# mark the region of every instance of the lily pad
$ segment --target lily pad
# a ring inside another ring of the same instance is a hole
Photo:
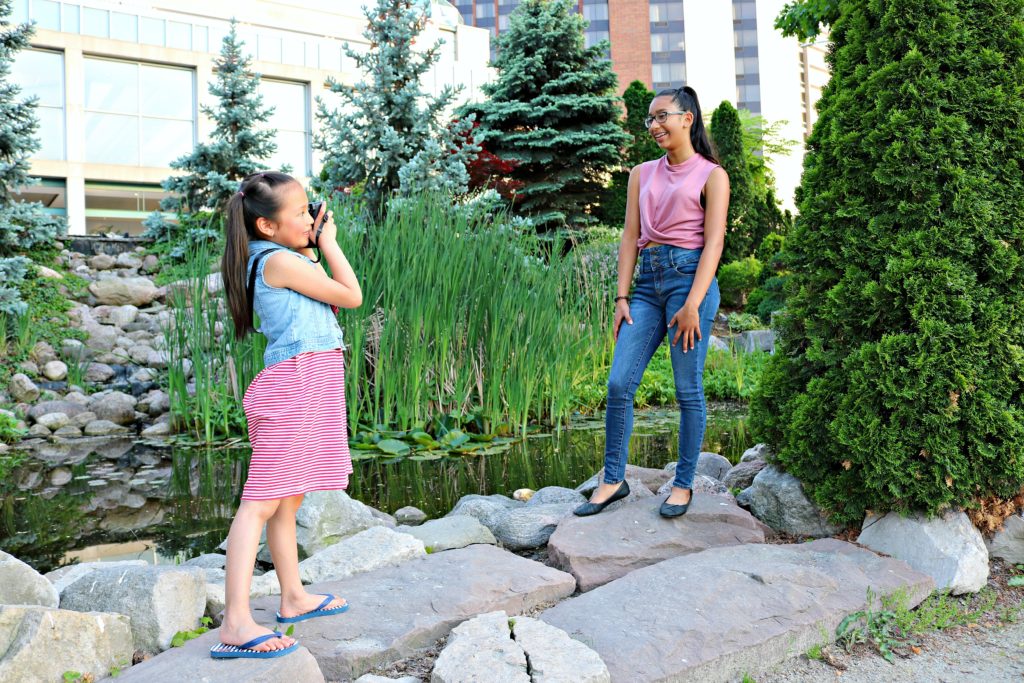
[[[411,447],[404,442],[396,439],[383,439],[376,444],[376,448],[386,453],[397,455],[405,455],[411,452]]]

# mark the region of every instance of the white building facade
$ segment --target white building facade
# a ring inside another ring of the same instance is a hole
[[[294,175],[306,178],[319,171],[320,163],[312,147],[317,97],[331,95],[325,84],[329,76],[344,83],[356,83],[362,78],[353,59],[345,55],[344,44],[360,52],[370,48],[363,34],[366,23],[361,7],[369,0],[307,0],[303,2],[252,0],[242,3],[219,0],[179,0],[175,2],[14,0],[13,22],[35,21],[36,31],[30,48],[19,53],[12,73],[24,96],[38,96],[41,148],[32,159],[31,173],[43,182],[23,190],[22,197],[43,202],[47,211],[67,217],[70,234],[140,232],[142,219],[158,207],[163,194],[159,183],[170,174],[169,161],[190,152],[198,141],[206,141],[214,124],[200,109],[217,104],[206,88],[214,76],[214,62],[233,16],[239,21],[239,34],[254,59],[253,69],[262,75],[260,90],[265,104],[275,107],[269,127],[276,130],[277,153],[267,164],[274,167],[290,164]],[[479,87],[490,79],[488,31],[464,25],[455,9],[441,0],[434,0],[431,19],[421,38],[425,47],[443,39],[440,61],[426,78],[425,90],[437,92],[447,84],[462,86],[461,100],[482,98]]]

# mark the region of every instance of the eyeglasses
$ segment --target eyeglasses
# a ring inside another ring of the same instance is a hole
[[[644,126],[649,129],[653,122],[664,123],[667,119],[669,115],[683,115],[691,112],[683,111],[673,111],[669,112],[663,111],[653,116],[649,116],[644,119]]]

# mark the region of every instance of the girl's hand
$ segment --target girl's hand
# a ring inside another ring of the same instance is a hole
[[[337,245],[337,228],[333,221],[333,212],[327,210],[323,219],[323,223],[320,229],[320,234],[318,240],[314,229],[314,238],[316,241],[317,247],[323,250],[326,245]]]
[[[698,307],[686,304],[674,314],[669,323],[669,328],[676,326],[676,331],[671,342],[674,347],[679,341],[681,336],[683,340],[682,352],[693,349],[698,341],[702,339],[699,322]]]
[[[615,314],[613,326],[613,334],[616,341],[619,335],[620,328],[624,320],[630,325],[634,324],[630,315],[630,309],[628,300],[624,299],[620,299],[616,301]]]

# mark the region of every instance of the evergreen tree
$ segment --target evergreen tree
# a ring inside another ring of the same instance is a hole
[[[665,154],[654,139],[649,133],[644,121],[648,115],[650,105],[655,96],[654,92],[646,87],[642,81],[635,80],[628,86],[623,95],[623,101],[626,112],[624,127],[632,139],[627,148],[627,160],[626,165],[631,168],[643,162],[659,158]]]
[[[1024,348],[1024,258],[1024,0],[841,0],[839,17],[832,26],[831,79],[819,104],[820,117],[809,140],[799,201],[800,215],[785,247],[792,273],[780,344],[761,381],[751,414],[753,431],[774,445],[779,462],[806,484],[815,499],[840,522],[859,522],[865,510],[921,510],[933,513],[947,506],[971,506],[987,496],[1011,497],[1024,486]]]
[[[497,42],[498,53],[493,65],[499,73],[496,80],[482,87],[490,99],[465,109],[476,113],[481,124],[476,138],[499,157],[520,161],[511,178],[524,184],[514,208],[531,217],[538,228],[545,231],[565,225],[580,226],[594,222],[592,212],[610,173],[622,165],[622,148],[630,141],[619,122],[621,114],[615,95],[616,78],[606,57],[607,42],[585,48],[583,32],[586,22],[575,10],[575,3],[565,0],[525,0],[511,15],[509,28],[500,33]]]
[[[753,220],[752,209],[756,199],[753,193],[751,174],[743,141],[743,130],[738,112],[729,101],[723,101],[713,113],[709,131],[723,168],[728,173],[730,184],[730,198],[727,219],[727,229],[722,257],[722,263],[738,260],[752,254],[763,237],[762,227]]]
[[[774,26],[781,31],[784,36],[794,36],[803,42],[808,42],[819,36],[822,31],[827,31],[828,27],[839,17],[840,0],[793,0],[785,6],[776,19]]]
[[[251,58],[243,52],[244,42],[237,36],[237,23],[232,19],[229,33],[224,37],[220,54],[215,61],[216,78],[208,87],[208,92],[218,98],[218,106],[214,108],[203,106],[202,111],[217,123],[209,141],[199,143],[191,153],[171,162],[171,168],[185,173],[167,178],[162,184],[164,189],[176,195],[165,199],[160,206],[167,211],[197,212],[204,209],[217,210],[236,192],[241,178],[267,168],[261,161],[272,155],[276,149],[273,130],[258,130],[257,125],[268,121],[274,108],[264,107],[258,91],[260,75],[251,70]]]
[[[37,138],[38,120],[35,115],[36,98],[21,99],[20,88],[9,80],[16,52],[28,46],[34,30],[32,24],[14,25],[10,21],[12,6],[11,0],[0,0],[0,313],[22,313],[26,305],[21,301],[17,286],[27,273],[28,259],[13,255],[20,252],[27,253],[36,247],[51,245],[65,230],[64,220],[45,214],[41,203],[19,201],[15,195],[22,188],[37,181],[29,176],[30,157],[40,146]]]
[[[357,64],[366,79],[353,87],[330,79],[330,89],[341,98],[337,107],[331,107],[322,99],[318,100],[318,117],[322,122],[322,133],[315,139],[315,147],[324,152],[324,166],[314,186],[328,194],[365,182],[363,198],[371,212],[379,213],[396,190],[408,195],[423,191],[464,192],[469,181],[466,165],[480,149],[473,143],[459,144],[472,128],[473,119],[466,117],[451,123],[444,114],[459,90],[446,86],[437,98],[425,95],[419,83],[440,57],[440,41],[424,51],[414,50],[414,46],[429,17],[423,3],[413,0],[377,0],[375,7],[364,8],[368,24],[363,34],[373,48],[368,53],[358,53],[346,46],[346,52]]]

